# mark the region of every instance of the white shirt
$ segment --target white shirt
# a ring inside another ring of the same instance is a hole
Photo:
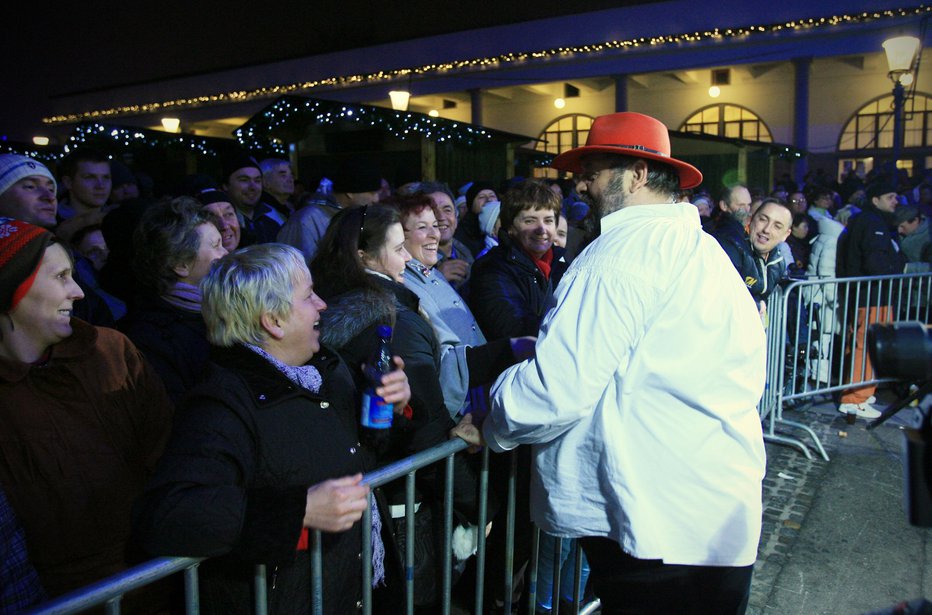
[[[762,394],[765,374],[765,338],[758,311],[733,265],[714,239],[702,231],[696,208],[688,203],[629,206],[602,219],[602,235],[575,259],[556,290],[556,307],[545,317],[536,346],[537,357],[507,369],[493,387],[492,411],[482,428],[492,450],[506,450],[522,443],[535,443],[531,496],[532,519],[546,531],[562,537],[606,536],[618,541],[626,552],[640,559],[662,559],[667,564],[745,566],[755,562],[761,522],[761,483],[765,468],[765,450],[756,405]]]

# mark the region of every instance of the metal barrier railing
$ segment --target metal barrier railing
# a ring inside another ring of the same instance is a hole
[[[783,418],[783,405],[854,388],[893,381],[877,377],[870,368],[867,356],[867,326],[858,327],[859,317],[867,323],[908,320],[918,320],[924,323],[932,323],[932,272],[884,276],[799,280],[774,290],[767,302],[767,374],[764,394],[759,405],[760,418],[766,421],[765,439],[795,447],[811,459],[809,448],[802,440],[776,431],[779,426],[804,431],[820,455],[827,461],[828,457],[819,438],[809,426]]]
[[[829,459],[817,435],[809,426],[783,418],[783,404],[847,389],[853,381],[860,385],[886,382],[867,372],[865,331],[855,334],[858,307],[884,308],[888,320],[919,320],[928,324],[932,315],[932,273],[840,279],[800,280],[774,290],[768,301],[767,347],[767,378],[759,409],[761,419],[766,422],[765,439],[796,447],[811,459],[809,448],[797,438],[777,432],[777,426],[805,431],[822,457]],[[467,447],[457,438],[364,475],[364,480],[372,489],[405,477],[405,613],[414,613],[415,476],[418,470],[444,459],[446,465],[444,499],[441,613],[451,613],[452,565],[453,457]],[[186,614],[199,613],[198,564],[204,559],[181,557],[155,559],[39,606],[30,612],[44,615],[77,613],[103,604],[108,614],[119,614],[123,595],[181,571],[184,576]],[[489,450],[483,450],[479,480],[479,508],[474,613],[481,615],[485,599],[486,536],[489,474]],[[517,456],[512,452],[508,481],[503,611],[512,611],[512,592]],[[362,529],[362,611],[368,615],[372,612],[371,511],[367,509],[360,525]],[[311,569],[312,613],[323,613],[321,535],[317,530],[311,533]],[[528,612],[534,612],[537,595],[539,532],[535,527],[531,546],[526,589]],[[266,569],[257,565],[254,577],[255,614],[263,615],[267,612]],[[553,614],[559,614],[560,565],[553,566]],[[577,545],[573,604],[579,604],[581,565],[580,549]],[[855,361],[843,360],[861,352],[860,370],[855,370]],[[562,541],[557,539],[554,554],[562,550]]]
[[[461,439],[454,439],[366,474],[362,480],[373,489],[405,477],[405,510],[406,542],[404,551],[405,613],[414,613],[414,545],[415,477],[417,471],[441,460],[445,461],[444,520],[441,611],[444,615],[451,613],[452,567],[453,457],[468,446]],[[40,605],[29,612],[39,615],[62,615],[81,612],[104,604],[108,615],[121,613],[121,601],[125,594],[180,572],[184,572],[185,612],[190,615],[199,613],[198,566],[205,558],[175,557],[162,557],[128,569],[123,572]],[[484,601],[484,575],[486,559],[486,537],[483,529],[487,523],[489,450],[483,449],[479,479],[479,510],[474,613],[482,615]],[[506,515],[506,553],[504,607],[505,612],[511,611],[515,509],[516,454],[512,452],[509,476]],[[360,525],[362,529],[362,612],[368,614],[372,611],[372,575],[371,508],[366,510]],[[311,535],[310,557],[311,563],[311,613],[323,613],[321,532],[315,530]],[[254,612],[258,615],[267,614],[267,578],[265,565],[255,567],[254,582]],[[530,612],[535,612],[538,544],[538,531],[535,527],[529,569],[527,598]],[[580,550],[577,543],[575,604],[579,603]],[[557,596],[560,582],[560,566],[554,566],[553,592]],[[555,600],[553,613],[559,613],[559,602]],[[562,548],[561,540],[556,540],[558,550]]]

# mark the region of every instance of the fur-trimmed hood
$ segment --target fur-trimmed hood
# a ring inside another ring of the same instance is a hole
[[[329,307],[321,313],[321,339],[324,345],[338,351],[342,349],[359,334],[371,326],[377,324],[387,324],[394,327],[397,311],[399,307],[397,299],[387,292],[380,292],[367,289],[359,289],[342,294],[327,302]]]

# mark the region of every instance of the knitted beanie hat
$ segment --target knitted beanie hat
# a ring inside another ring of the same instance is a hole
[[[0,195],[5,192],[18,181],[26,177],[33,176],[42,176],[51,180],[55,191],[57,192],[57,183],[54,176],[46,166],[35,160],[22,155],[12,154],[2,154],[0,157]]]
[[[254,157],[245,152],[239,152],[223,160],[222,183],[228,183],[231,176],[237,171],[244,168],[254,168],[261,173],[261,167]]]
[[[43,228],[10,218],[0,217],[0,313],[7,313],[13,310],[31,288],[47,247],[55,241],[55,236]]]
[[[495,200],[486,203],[479,214],[479,226],[483,233],[491,237],[495,237],[494,226],[500,215],[501,205],[500,201]]]

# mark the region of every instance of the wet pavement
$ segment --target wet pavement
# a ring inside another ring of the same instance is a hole
[[[927,596],[932,588],[932,555],[929,530],[908,525],[904,511],[901,451],[903,438],[901,421],[895,419],[869,432],[863,419],[849,426],[828,399],[816,404],[785,411],[783,417],[810,425],[820,437],[831,460],[808,459],[797,450],[783,445],[767,443],[768,468],[764,483],[764,513],[761,542],[752,585],[748,614],[838,614],[861,613],[888,609],[900,602]],[[892,401],[891,393],[880,392],[881,401]]]

